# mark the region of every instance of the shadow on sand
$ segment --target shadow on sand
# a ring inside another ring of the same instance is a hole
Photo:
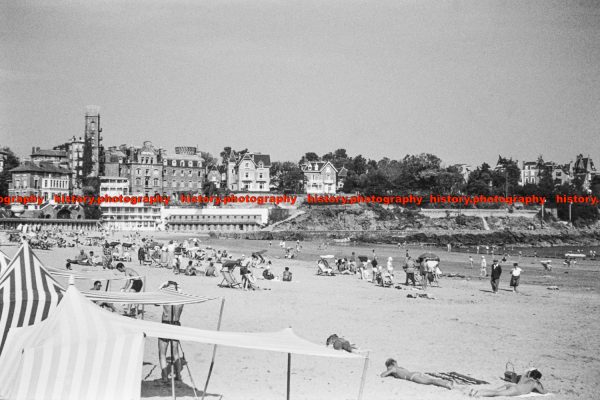
[[[155,380],[146,380],[142,381],[141,390],[141,398],[162,397],[170,398],[172,394],[171,383],[165,384],[159,379]],[[175,381],[175,393],[177,398],[186,397],[194,398],[194,391],[192,387],[182,382]],[[221,394],[207,393],[205,398],[216,398],[220,399],[222,396]],[[197,388],[196,389],[196,393],[198,397],[202,397],[202,390]]]

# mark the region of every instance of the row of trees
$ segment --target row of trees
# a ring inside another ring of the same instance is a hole
[[[500,156],[494,167],[484,162],[465,176],[458,166],[444,166],[441,159],[433,154],[425,153],[414,155],[406,155],[403,159],[395,160],[386,157],[379,160],[368,159],[360,155],[351,158],[343,148],[319,156],[313,152],[306,153],[297,163],[289,162],[273,162],[271,169],[271,176],[278,185],[278,190],[298,192],[303,182],[303,176],[300,166],[308,161],[330,161],[339,171],[344,167],[348,172],[341,191],[347,193],[359,192],[367,195],[376,194],[405,194],[410,193],[426,195],[431,194],[504,195],[529,195],[534,194],[544,196],[549,199],[553,199],[555,194],[586,194],[580,179],[576,178],[570,183],[562,185],[554,181],[552,174],[552,164],[544,161],[541,155],[537,161],[540,172],[539,184],[519,185],[521,172],[516,160]]]

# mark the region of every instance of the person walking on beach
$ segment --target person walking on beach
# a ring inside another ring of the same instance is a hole
[[[502,271],[502,269],[497,259],[494,259],[493,262],[491,269],[491,284],[493,292],[493,293],[497,294],[498,292],[499,286],[499,282]]]
[[[487,275],[487,262],[485,256],[482,255],[481,257],[480,274],[479,279],[485,278]]]
[[[415,276],[415,264],[413,259],[409,256],[408,255],[404,269],[406,274],[406,278],[405,285],[408,286],[409,282],[409,280],[412,281],[412,285],[416,287]]]
[[[183,365],[179,350],[180,345],[178,340],[174,340],[163,338],[158,338],[158,351],[161,374],[161,381],[164,383],[168,383],[172,372],[174,372],[174,379],[181,382],[181,373]],[[183,309],[182,303],[177,305],[163,305],[162,322],[163,324],[167,324],[181,326],[180,319]],[[162,284],[159,288],[160,289],[168,288],[180,292],[180,289],[178,283],[173,281],[169,281]],[[170,343],[172,348],[173,360],[170,360],[171,364],[167,362],[167,350]]]
[[[140,246],[138,250],[138,257],[139,265],[141,265],[144,263],[145,259],[145,251],[143,246]]]
[[[469,259],[470,269],[473,269],[474,265],[474,261],[472,256],[469,256]]]
[[[519,286],[520,276],[522,270],[519,266],[519,264],[515,262],[514,264],[513,262],[513,268],[511,271],[511,276],[510,285],[513,289],[513,292],[516,293],[518,292],[517,287]]]

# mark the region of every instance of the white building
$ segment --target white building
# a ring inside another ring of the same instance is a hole
[[[305,177],[305,188],[307,194],[335,194],[337,190],[337,170],[331,162],[315,161],[307,162],[300,167],[303,172]]]
[[[161,209],[160,205],[152,205],[141,203],[134,204],[116,201],[118,202],[104,202],[99,205],[102,212],[102,223],[104,227],[113,230],[156,230],[160,226],[161,220]],[[110,177],[104,176],[100,178],[100,196],[110,196],[117,197],[121,195],[125,196],[130,195],[129,190],[129,182],[128,178],[122,177]]]

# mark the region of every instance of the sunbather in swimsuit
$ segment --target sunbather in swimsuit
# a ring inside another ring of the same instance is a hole
[[[539,380],[542,375],[536,368],[528,371],[519,379],[518,383],[507,383],[495,389],[470,390],[472,391],[468,394],[473,397],[479,397],[518,396],[531,393],[535,391],[541,394],[545,394],[546,392]]]
[[[432,385],[442,387],[449,389],[453,389],[453,382],[431,377],[423,373],[410,371],[404,368],[397,366],[397,362],[393,359],[388,359],[385,364],[388,369],[381,374],[381,377],[386,377],[391,376],[398,379],[402,379],[425,385]]]

